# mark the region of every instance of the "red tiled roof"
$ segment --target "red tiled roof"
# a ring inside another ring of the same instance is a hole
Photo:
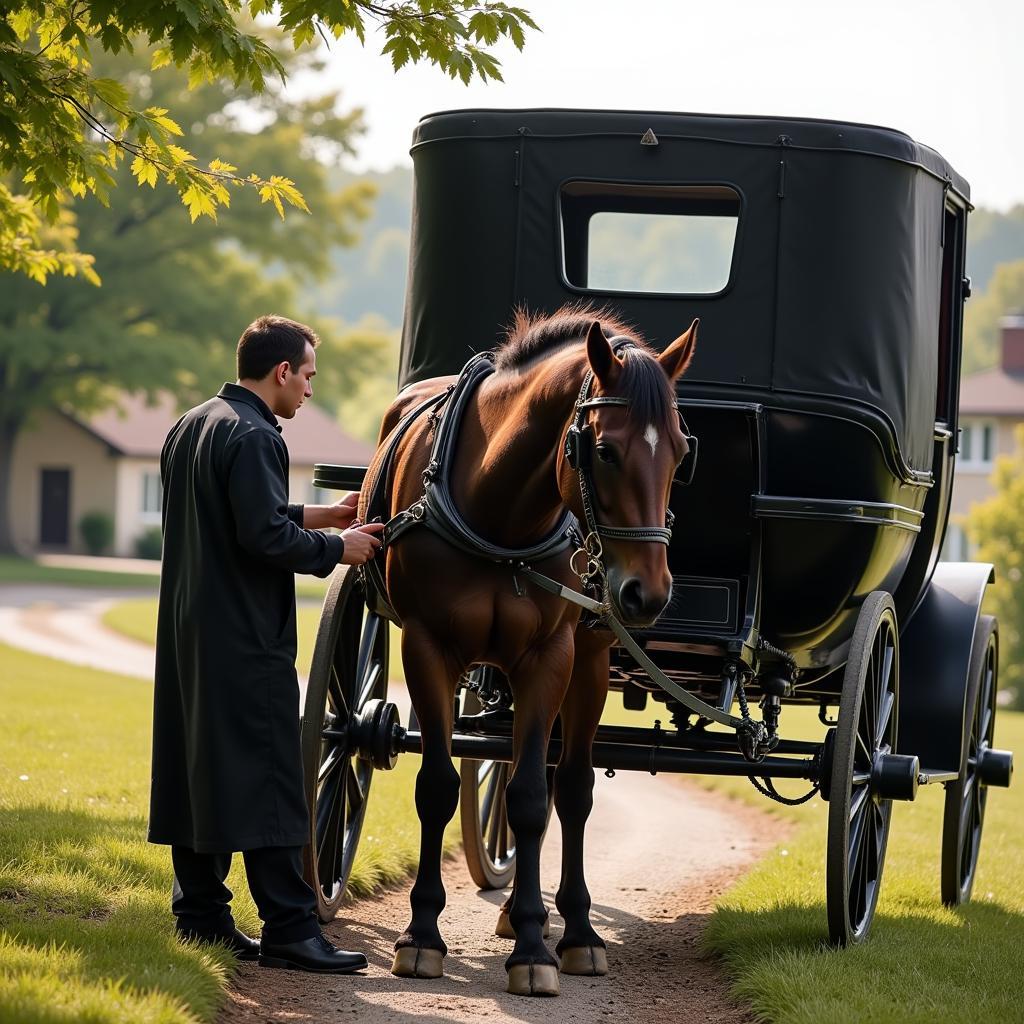
[[[1024,375],[1009,374],[998,368],[980,372],[961,379],[959,413],[968,415],[975,414],[1015,416],[1024,418]]]
[[[82,426],[122,455],[149,458],[158,457],[166,435],[177,420],[180,414],[171,398],[165,395],[154,405],[148,405],[141,393],[123,396],[118,406],[89,417],[74,417]],[[331,416],[311,402],[306,402],[293,419],[280,421],[293,465],[310,466],[317,462],[362,465],[366,465],[374,450],[372,445],[346,434]]]

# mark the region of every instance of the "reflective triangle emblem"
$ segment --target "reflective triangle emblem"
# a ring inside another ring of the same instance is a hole
[[[650,146],[655,146],[659,145],[659,141],[653,130],[649,128],[643,135],[640,141],[641,145]]]

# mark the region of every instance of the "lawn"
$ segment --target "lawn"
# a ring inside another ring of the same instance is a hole
[[[870,939],[866,944],[841,951],[827,948],[824,874],[826,805],[818,798],[797,809],[764,802],[743,779],[714,783],[795,821],[799,829],[723,897],[707,928],[705,944],[723,957],[739,995],[772,1024],[852,1024],[863,1021],[909,1024],[965,1024],[979,1020],[1024,1021],[1019,991],[1024,935],[1024,795],[1021,784],[990,792],[973,902],[955,913],[942,907],[939,896],[939,859],[943,788],[921,789],[915,803],[896,803],[880,899]],[[1024,714],[1001,711],[997,719],[996,745],[1024,752]],[[807,716],[788,708],[783,715],[796,723],[786,735],[817,737],[822,729]]]
[[[119,589],[134,589],[154,591],[159,584],[159,563],[153,561],[153,574],[43,565],[30,559],[0,555],[0,584],[36,583]],[[322,599],[326,591],[328,581],[311,576],[296,576],[296,593],[301,598]]]
[[[150,644],[154,642],[157,618],[157,601],[153,596],[127,599],[112,606],[103,616],[104,624],[123,635]],[[298,643],[297,668],[301,675],[308,674],[321,613],[321,604],[301,602],[297,609],[297,639]],[[391,628],[391,679],[405,680],[400,654],[400,634],[396,627]]]
[[[4,741],[0,749],[0,1022],[174,1022],[213,1021],[234,962],[229,954],[180,946],[174,939],[169,904],[171,873],[167,848],[146,844],[152,690],[138,681],[81,668],[0,646],[0,702],[4,715]],[[410,872],[418,856],[418,825],[413,806],[413,779],[419,759],[403,758],[393,773],[377,772],[351,885],[358,895]],[[241,859],[237,858],[229,880],[238,924],[256,934],[260,925],[244,882]],[[447,839],[448,850],[456,848],[457,823]]]
[[[159,565],[155,562],[153,574],[149,574],[51,566],[44,565],[29,559],[0,555],[0,584],[17,583],[34,583],[150,590],[155,590],[159,579]]]

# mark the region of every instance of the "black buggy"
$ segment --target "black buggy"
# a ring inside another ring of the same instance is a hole
[[[673,488],[672,510],[679,522],[668,556],[675,580],[671,604],[653,628],[634,633],[650,672],[621,644],[612,651],[612,682],[630,709],[661,701],[669,728],[600,727],[593,760],[599,768],[750,776],[765,794],[779,799],[773,779],[802,779],[829,804],[826,875],[829,936],[840,945],[865,938],[877,903],[893,800],[912,800],[921,784],[945,785],[940,896],[950,906],[970,898],[989,787],[1009,785],[1013,755],[992,748],[998,677],[998,623],[980,611],[991,565],[939,562],[955,464],[966,226],[970,189],[938,153],[893,130],[827,121],[652,113],[551,110],[465,110],[424,117],[414,136],[415,198],[399,384],[457,372],[473,351],[496,344],[516,305],[549,312],[578,299],[610,304],[661,348],[695,315],[703,320],[702,343],[677,395],[701,454],[691,486]],[[342,568],[331,582],[318,635],[303,717],[303,746],[312,824],[307,868],[325,920],[338,909],[355,853],[373,769],[393,767],[399,752],[420,749],[415,723],[405,730],[387,699],[388,625],[366,608],[362,572]],[[501,799],[511,757],[512,700],[506,682],[491,669],[478,669],[461,683],[452,754],[463,758],[461,814],[468,867],[482,888],[509,884],[516,851]],[[785,740],[778,719],[790,703],[816,706],[824,729],[820,742]],[[358,489],[365,468],[324,465],[315,470],[319,486]],[[661,259],[633,257],[654,239]],[[560,753],[556,726],[548,763]]]

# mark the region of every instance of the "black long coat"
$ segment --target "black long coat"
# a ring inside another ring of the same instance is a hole
[[[225,384],[216,397],[185,414],[168,435],[161,456],[164,543],[157,632],[151,806],[149,840],[155,843],[186,846],[202,852],[237,851],[269,846],[296,846],[307,842],[308,815],[303,788],[298,710],[294,572],[327,576],[343,556],[342,538],[301,528],[303,506],[287,504],[288,453],[275,417],[259,396],[236,384]]]

